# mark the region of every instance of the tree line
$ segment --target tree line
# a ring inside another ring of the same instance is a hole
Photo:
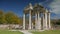
[[[4,11],[0,10],[0,24],[21,24],[22,21],[20,17],[19,17],[14,13],[11,11],[5,13]]]
[[[51,22],[52,26],[59,25],[60,25],[60,19],[51,19]]]

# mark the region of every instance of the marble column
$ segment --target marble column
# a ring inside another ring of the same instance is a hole
[[[35,29],[37,29],[37,13],[35,13]]]
[[[23,14],[23,28],[25,31],[25,14]]]
[[[31,9],[29,12],[29,30],[31,30],[31,25],[32,27],[31,23],[32,25],[31,20]]]
[[[45,29],[47,30],[48,29],[47,18],[47,12],[45,12]]]
[[[48,13],[48,17],[49,21],[48,19],[49,25],[49,30],[51,28],[50,17],[50,13]]]
[[[37,26],[38,28],[36,29],[41,30],[41,19],[39,15],[39,11],[38,13],[38,21]]]
[[[32,30],[34,26],[34,25],[32,22]]]
[[[45,14],[43,12],[43,30],[45,27]]]

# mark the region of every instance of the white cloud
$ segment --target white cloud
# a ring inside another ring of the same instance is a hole
[[[56,16],[52,17],[52,18],[56,19],[60,19],[60,0],[54,0],[50,5],[50,6],[52,9],[51,13],[52,12],[56,14]]]
[[[60,14],[60,0],[54,0],[50,5],[52,9],[51,13],[52,12],[54,12],[56,14]]]

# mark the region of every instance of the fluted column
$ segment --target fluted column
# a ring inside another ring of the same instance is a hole
[[[45,27],[46,31],[48,27],[47,20],[47,12],[45,12]]]
[[[34,26],[32,22],[32,30]]]
[[[23,28],[25,31],[25,14],[23,14]]]
[[[49,25],[49,30],[51,28],[50,17],[50,13],[48,13],[48,17],[49,21],[48,19]]]
[[[31,20],[31,9],[29,12],[29,29],[31,29],[31,23],[32,25]]]
[[[43,12],[43,30],[45,27],[45,14]]]
[[[41,30],[41,19],[39,15],[39,11],[38,13],[38,21],[37,26],[38,28],[36,29]]]
[[[37,18],[37,13],[35,13],[35,29],[37,29],[37,21],[38,23]]]

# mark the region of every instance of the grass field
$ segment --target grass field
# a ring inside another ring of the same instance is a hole
[[[0,34],[24,34],[22,32],[16,31],[12,31],[4,30],[0,30]]]
[[[60,30],[52,30],[48,31],[42,31],[44,32],[36,31],[30,31],[34,34],[60,34]],[[18,31],[14,31],[4,30],[0,30],[0,34],[23,34],[23,33]]]
[[[35,34],[60,34],[60,30],[52,30],[48,31],[42,31],[44,32],[34,31],[31,33]]]

